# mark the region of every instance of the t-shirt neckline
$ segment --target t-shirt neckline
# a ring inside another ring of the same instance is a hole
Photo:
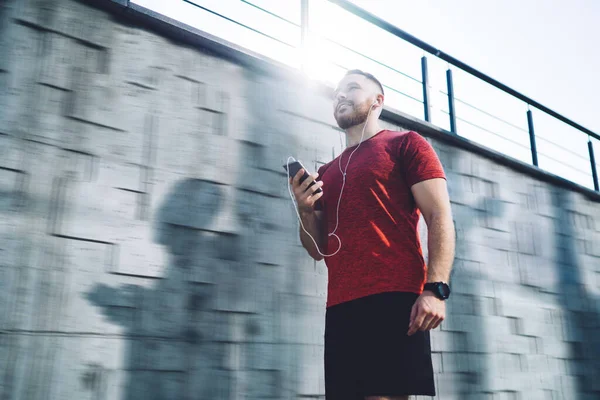
[[[361,144],[364,144],[370,141],[374,138],[378,136],[382,133],[386,131],[387,131],[387,129],[383,129],[379,131],[376,134],[365,140],[347,148],[343,150],[343,152],[347,152],[346,151],[354,148]]]

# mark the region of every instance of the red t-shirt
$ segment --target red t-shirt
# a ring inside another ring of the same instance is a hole
[[[421,292],[426,279],[426,267],[423,256],[417,227],[420,215],[411,191],[411,186],[421,181],[436,178],[446,178],[438,157],[429,143],[416,132],[397,132],[384,130],[362,143],[351,159],[347,171],[347,178],[339,208],[339,224],[336,233],[342,241],[341,249],[336,255],[325,258],[329,276],[327,307],[369,295],[390,291]],[[326,233],[332,232],[336,224],[336,212],[342,181],[339,163],[341,156],[341,169],[345,169],[350,154],[356,149],[356,145],[346,149],[340,156],[318,169],[319,177],[323,182],[323,195],[316,207],[324,211]],[[325,254],[331,254],[338,249],[339,243],[335,237],[328,235],[327,248],[320,250]]]

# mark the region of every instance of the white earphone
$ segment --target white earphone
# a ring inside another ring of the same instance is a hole
[[[353,150],[349,156],[345,169],[342,171],[341,162],[341,154],[338,160],[339,168],[343,179],[336,210],[336,224],[334,230],[328,234],[328,237],[333,236],[338,240],[339,244],[338,248],[333,254],[323,254],[320,250],[318,245],[312,235],[305,229],[298,210],[298,206],[292,193],[289,179],[287,180],[288,184],[288,191],[294,204],[299,223],[303,230],[312,240],[319,254],[324,257],[330,257],[336,255],[341,249],[342,244],[339,236],[335,234],[339,225],[339,209],[346,180],[346,173],[351,159],[353,155],[358,149],[363,142],[364,134],[371,111],[376,104],[377,106],[377,99],[375,99],[369,109],[363,128],[360,141],[357,147]],[[288,164],[293,157],[289,156],[287,162]]]

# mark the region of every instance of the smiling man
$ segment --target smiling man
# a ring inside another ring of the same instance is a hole
[[[302,244],[313,259],[320,260],[325,256],[329,279],[328,287],[325,334],[325,383],[327,400],[406,399],[411,395],[435,395],[429,331],[439,326],[446,313],[445,301],[450,293],[448,283],[454,255],[455,240],[453,223],[444,171],[438,157],[428,142],[416,132],[398,132],[381,129],[378,122],[384,103],[384,88],[373,75],[357,70],[347,72],[334,92],[334,115],[338,125],[346,132],[347,148],[337,157],[301,183],[302,169],[291,181],[304,229],[300,231]],[[417,227],[421,213],[428,227],[428,266],[425,265]]]

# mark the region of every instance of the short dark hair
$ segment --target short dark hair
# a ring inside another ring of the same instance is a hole
[[[345,75],[346,76],[354,74],[361,75],[365,77],[373,82],[377,84],[377,85],[381,91],[381,94],[384,94],[384,92],[383,86],[380,82],[375,76],[371,74],[358,69],[351,69],[353,70],[348,70]]]

